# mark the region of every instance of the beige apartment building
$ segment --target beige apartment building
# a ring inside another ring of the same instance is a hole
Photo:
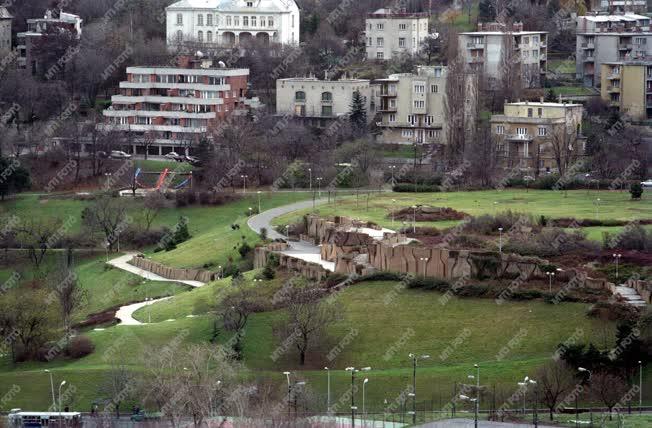
[[[493,115],[491,119],[492,137],[496,140],[498,165],[502,167],[512,169],[519,168],[522,172],[534,175],[539,172],[548,172],[557,170],[553,145],[564,148],[557,151],[564,156],[583,156],[585,147],[585,139],[582,135],[582,124],[583,106],[579,104],[573,104],[546,102],[519,102],[505,103],[503,114]]]
[[[390,60],[404,54],[414,55],[418,53],[421,45],[428,35],[429,13],[409,13],[388,8],[381,8],[372,13],[368,14],[365,22],[366,52],[367,58],[371,60]]]
[[[500,23],[478,23],[478,31],[472,32],[463,32],[458,35],[458,48],[470,70],[483,72],[488,79],[490,87],[497,87],[503,76],[503,64],[508,60],[513,61],[517,74],[522,76],[522,85],[527,88],[540,87],[542,78],[547,69],[547,32],[541,31],[523,31],[523,23],[516,23],[509,27]]]
[[[353,79],[344,77],[338,80],[320,80],[314,77],[296,78],[277,79],[276,84],[276,114],[281,115],[290,115],[302,120],[307,124],[320,127],[327,126],[329,122],[350,113],[353,95],[355,91],[359,91],[365,101],[368,122],[372,120],[376,112],[378,87],[366,79]]]
[[[380,142],[388,143],[409,144],[445,144],[446,126],[444,101],[445,97],[447,68],[443,66],[419,66],[416,74],[408,73],[393,74],[387,78],[376,81],[380,84],[380,102],[378,108],[382,118],[377,124],[383,131]]]
[[[640,59],[652,56],[652,33],[650,25],[651,19],[646,16],[629,13],[614,15],[600,15],[596,14],[578,17],[576,33],[576,73],[577,79],[582,80],[584,87],[598,86],[601,82],[601,67],[603,63],[607,63]]]
[[[12,48],[12,24],[13,16],[9,12],[6,7],[0,6],[0,58],[3,58],[11,52]]]
[[[639,121],[652,119],[652,59],[641,61],[631,61],[606,63],[602,64],[601,77],[601,98],[612,107],[617,109],[620,113],[629,117],[633,120]]]

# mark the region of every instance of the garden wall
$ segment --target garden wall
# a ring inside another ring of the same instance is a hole
[[[330,272],[321,265],[296,258],[292,256],[280,253],[290,247],[285,243],[271,243],[266,246],[254,248],[254,269],[259,269],[264,268],[268,260],[269,255],[274,252],[278,254],[279,258],[279,266],[287,269],[296,271],[307,278],[320,280],[327,276]]]
[[[635,289],[644,301],[649,304],[652,304],[652,283],[642,280],[630,279],[624,284],[627,286]]]
[[[151,260],[136,256],[129,261],[129,264],[151,272],[168,279],[177,280],[190,280],[199,281],[207,283],[216,280],[219,273],[197,269],[173,268]]]

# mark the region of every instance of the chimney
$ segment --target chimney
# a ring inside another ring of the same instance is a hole
[[[544,103],[544,98],[542,95],[540,98],[540,103]]]

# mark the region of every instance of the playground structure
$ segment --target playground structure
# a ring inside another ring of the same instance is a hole
[[[167,167],[161,172],[153,172],[143,171],[140,167],[135,170],[131,183],[130,188],[119,191],[121,196],[144,196],[152,192],[160,192],[175,191],[186,188],[192,188],[192,171],[186,172],[180,172],[176,170],[171,170]],[[142,178],[149,176],[158,176],[154,185],[149,186],[141,181]],[[171,184],[177,176],[186,177],[181,182],[174,185]]]

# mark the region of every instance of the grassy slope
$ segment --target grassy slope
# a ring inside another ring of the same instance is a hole
[[[535,213],[549,218],[570,217],[591,219],[596,217],[596,198],[600,198],[599,219],[615,219],[627,221],[634,219],[652,218],[652,193],[646,193],[641,201],[632,201],[628,192],[589,191],[581,190],[562,192],[539,190],[506,190],[487,191],[432,193],[400,193],[372,194],[367,211],[366,206],[366,196],[361,194],[359,204],[354,197],[318,207],[318,212],[322,215],[342,215],[371,220],[385,227],[394,228],[400,227],[400,222],[392,223],[389,215],[394,206],[397,210],[417,204],[454,208],[472,215],[493,214],[507,210],[525,213]],[[307,211],[292,213],[276,219],[275,223],[280,224],[290,222]],[[429,225],[439,227],[448,227],[456,222],[420,222],[419,225]]]
[[[237,260],[240,256],[233,247],[241,241],[243,235],[251,246],[258,239],[257,235],[246,226],[246,212],[248,208],[258,206],[257,197],[253,195],[220,208],[194,208],[201,211],[190,218],[189,226],[192,235],[192,239],[179,245],[174,251],[154,253],[152,259],[173,267],[200,267],[206,263],[212,263],[216,266],[226,264],[229,257]],[[261,194],[261,209],[263,210],[309,198],[309,193],[288,193]],[[235,231],[231,229],[230,225],[235,223],[240,225],[240,229]]]

